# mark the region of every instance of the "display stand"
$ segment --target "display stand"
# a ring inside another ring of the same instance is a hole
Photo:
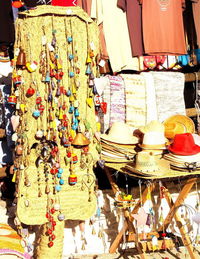
[[[185,181],[184,185],[177,198],[175,202],[173,200],[169,191],[169,183],[165,181],[164,185],[163,194],[163,198],[165,198],[170,208],[170,210],[164,221],[162,226],[158,230],[158,232],[165,231],[168,226],[171,222],[173,218],[174,218],[181,234],[181,239],[184,245],[187,249],[191,259],[195,259],[196,257],[194,253],[192,243],[183,225],[182,226],[181,218],[176,210],[179,206],[183,204],[184,201],[193,187],[197,180],[197,175],[194,175]],[[120,232],[117,235],[113,243],[111,244],[109,252],[111,253],[115,253],[121,242],[124,235],[128,232],[128,237],[127,241],[135,242],[136,247],[141,258],[143,259],[147,258],[144,247],[141,243],[139,239],[137,241],[137,236],[133,224],[133,218],[130,214],[136,214],[141,206],[141,202],[143,205],[147,199],[147,195],[150,188],[151,193],[155,188],[158,183],[154,182],[150,186],[146,186],[142,192],[142,196],[141,197],[134,207],[131,213],[126,209],[124,209],[124,213],[125,219],[124,225]],[[111,185],[114,195],[119,189],[119,188],[112,176],[109,167],[104,166],[104,171]],[[152,233],[154,235],[158,235],[158,233]],[[150,232],[149,235],[152,235]]]

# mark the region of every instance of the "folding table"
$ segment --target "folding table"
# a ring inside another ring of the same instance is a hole
[[[127,167],[125,163],[121,164],[113,163],[105,163],[104,171],[111,185],[111,186],[115,195],[120,189],[111,173],[113,169],[121,173],[126,174],[136,179],[141,180],[144,182],[151,180],[151,185],[143,189],[140,199],[137,202],[130,213],[129,209],[124,208],[124,213],[125,221],[123,227],[117,235],[115,239],[111,245],[109,252],[114,253],[117,249],[122,241],[124,235],[128,232],[128,241],[134,241],[139,254],[142,259],[148,258],[141,244],[140,240],[136,240],[136,232],[133,223],[134,218],[133,218],[132,214],[136,214],[141,206],[141,203],[145,203],[147,199],[147,195],[150,187],[151,193],[155,188],[159,181],[162,181],[163,185],[162,192],[163,198],[165,198],[168,204],[170,209],[168,214],[165,218],[162,226],[159,227],[156,233],[153,234],[159,236],[158,232],[160,232],[167,229],[167,228],[174,218],[181,235],[181,239],[184,245],[187,249],[191,259],[196,259],[197,257],[195,255],[191,240],[183,224],[180,216],[177,210],[178,207],[182,205],[184,201],[190,192],[192,188],[197,181],[200,174],[200,171],[184,172],[176,171],[170,169],[170,175],[168,171],[166,178],[165,174],[155,177],[146,177],[139,175],[132,170],[128,170],[132,167]],[[170,184],[172,181],[176,181],[181,178],[182,185],[181,189],[176,200],[173,200],[169,190]],[[150,236],[152,233],[149,233]]]

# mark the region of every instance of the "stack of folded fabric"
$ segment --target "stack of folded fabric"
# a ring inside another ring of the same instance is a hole
[[[195,143],[194,139],[193,134],[189,133],[185,133],[181,134],[176,134],[174,138],[173,143],[168,146],[169,154],[164,154],[164,158],[170,161],[170,168],[174,170],[182,171],[186,171],[190,172],[195,171],[200,171],[200,146],[196,144]]]
[[[101,155],[101,159],[102,159],[109,162],[127,162],[133,159],[136,153],[135,149],[136,145],[138,142],[138,138],[134,136],[133,135],[133,129],[128,125],[123,122],[114,122],[111,126],[109,130],[108,134],[102,134],[101,137],[101,144],[102,148]]]

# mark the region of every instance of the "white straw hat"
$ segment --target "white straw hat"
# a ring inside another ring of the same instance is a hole
[[[138,142],[138,138],[134,136],[133,135],[133,128],[123,122],[114,122],[110,128],[109,133],[107,134],[103,134],[101,135],[101,139],[116,143],[123,144],[137,144]]]
[[[164,132],[158,132],[150,131],[152,132],[147,132],[145,133],[143,138],[143,142],[140,146],[144,149],[166,149],[166,139],[164,135]]]

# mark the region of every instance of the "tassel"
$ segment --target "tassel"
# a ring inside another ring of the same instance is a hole
[[[96,231],[93,225],[92,230],[92,235],[96,235]]]
[[[81,250],[85,250],[85,242],[83,242],[81,249]]]
[[[102,230],[99,230],[98,235],[99,238],[102,238],[103,236]]]

